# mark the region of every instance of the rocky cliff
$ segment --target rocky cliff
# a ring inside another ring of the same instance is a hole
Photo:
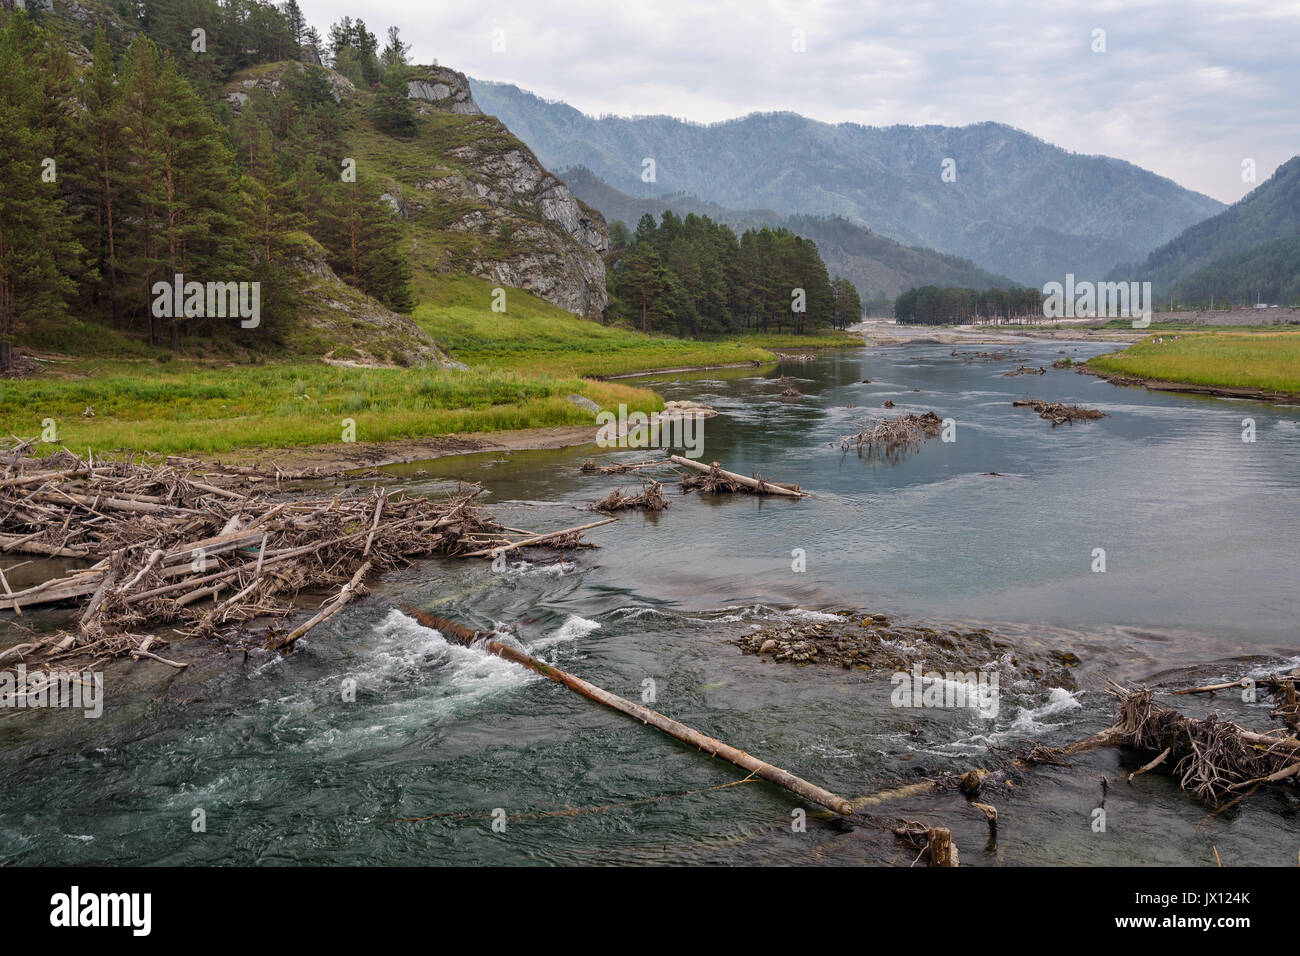
[[[603,256],[610,246],[607,225],[599,212],[578,200],[498,119],[483,115],[474,101],[465,75],[444,67],[414,67],[406,88],[419,118],[419,133],[410,138],[385,135],[369,122],[367,110],[372,94],[327,69],[335,99],[351,119],[353,149],[359,167],[382,182],[394,215],[402,219],[410,236],[409,256],[419,279],[434,282],[439,274],[468,273],[498,285],[522,289],[576,314],[598,319],[608,303]],[[235,112],[245,106],[254,87],[278,96],[284,69],[301,69],[300,64],[283,63],[238,74],[226,87],[226,101]]]
[[[531,151],[497,119],[483,115],[474,101],[465,75],[443,67],[423,67],[408,82],[409,95],[423,116],[436,111],[452,113],[460,122],[449,126],[443,122],[445,149],[437,149],[426,168],[398,178],[459,211],[443,223],[443,228],[479,239],[454,266],[501,285],[519,287],[577,314],[598,318],[608,302],[603,257],[609,248],[609,235],[601,213],[579,201],[561,180],[546,170]],[[402,189],[407,216],[411,215],[412,200],[409,190]]]

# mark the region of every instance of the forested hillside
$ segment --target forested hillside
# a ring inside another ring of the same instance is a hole
[[[480,114],[463,76],[445,68],[413,66],[395,26],[382,43],[361,20],[342,18],[323,37],[306,22],[296,0],[277,5],[262,0],[87,2],[0,13],[0,153],[7,179],[0,206],[0,366],[15,367],[15,344],[70,352],[162,350],[241,356],[329,353],[408,365],[441,359],[430,337],[403,315],[437,275],[464,273],[532,292],[578,314],[600,317],[606,303],[603,257],[609,238],[600,215],[582,205],[496,120]],[[259,314],[235,318],[228,293]],[[159,297],[159,284],[177,281],[177,293]]]
[[[1259,303],[1286,305],[1300,305],[1300,234],[1252,246],[1240,252],[1219,259],[1178,281],[1170,293],[1175,302],[1186,305],[1248,305]]]
[[[1300,293],[1300,258],[1295,257],[1296,244],[1284,241],[1300,237],[1300,155],[1279,167],[1271,177],[1222,213],[1196,224],[1150,254],[1143,262],[1115,269],[1112,278],[1139,278],[1152,281],[1155,295],[1162,299],[1172,292],[1180,302],[1199,303],[1215,296],[1217,301],[1253,304],[1257,295],[1268,301],[1294,302]]]

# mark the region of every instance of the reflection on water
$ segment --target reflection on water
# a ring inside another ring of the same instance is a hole
[[[1290,863],[1298,827],[1290,789],[1258,794],[1212,822],[1166,775],[1150,773],[1106,796],[1109,834],[1092,833],[1089,813],[1103,800],[1098,779],[1136,770],[1138,756],[1098,750],[1073,768],[1005,769],[985,796],[1002,814],[995,839],[981,816],[949,792],[869,805],[855,824],[810,815],[807,834],[790,831],[793,797],[763,782],[725,787],[745,774],[505,662],[447,642],[392,607],[401,600],[480,628],[504,628],[533,653],[631,700],[653,685],[655,708],[851,798],[994,762],[987,745],[1077,740],[1110,722],[1101,678],[1158,678],[1171,687],[1297,661],[1293,622],[1300,432],[1297,409],[1121,389],[1065,371],[1006,379],[1014,364],[1050,364],[1063,345],[1035,344],[1004,363],[951,355],[951,347],[919,345],[829,356],[776,371],[734,370],[675,376],[657,386],[667,397],[700,400],[721,410],[705,427],[705,459],[812,490],[809,501],[671,494],[671,509],[593,530],[600,549],[512,562],[504,574],[477,563],[431,560],[390,575],[289,657],[226,658],[198,645],[174,649],[197,663],[184,673],[138,663],[110,668],[103,719],[58,712],[0,712],[0,859],[6,862],[319,863],[911,863],[884,825],[898,815],[952,827],[965,864],[1209,862],[1214,844],[1226,863]],[[857,606],[905,618],[990,626],[1017,643],[1070,649],[1081,658],[1078,691],[1006,685],[998,713],[891,708],[889,674],[773,664],[727,643],[745,632]],[[635,476],[582,476],[581,462],[644,459],[645,452],[585,448],[448,458],[390,470],[408,493],[442,494],[457,479],[483,481],[507,525],[547,528],[583,523],[585,506]],[[957,421],[957,442],[930,441],[899,463],[873,462],[828,445],[889,398],[896,414],[933,410]],[[1110,418],[1060,429],[1009,403],[1022,396],[1100,407]],[[1188,701],[1246,721],[1266,722],[1267,703]],[[792,374],[802,398],[783,402],[776,377]],[[1257,420],[1257,443],[1239,441],[1244,416]],[[1107,572],[1092,572],[1093,549],[1105,548]],[[194,809],[206,811],[207,833],[191,831]],[[506,833],[491,831],[494,809],[507,813]],[[792,571],[793,550],[805,550],[807,572]],[[1075,358],[1099,350],[1064,345]]]

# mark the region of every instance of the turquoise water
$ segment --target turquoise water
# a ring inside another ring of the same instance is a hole
[[[825,355],[809,363],[658,378],[657,391],[719,408],[705,426],[705,460],[801,485],[816,496],[803,501],[671,494],[672,508],[591,531],[600,548],[522,561],[495,575],[486,564],[436,559],[389,575],[286,659],[179,644],[173,654],[195,662],[184,673],[148,663],[110,666],[103,719],[64,712],[0,712],[0,861],[11,863],[911,863],[887,829],[897,815],[952,826],[964,863],[1208,863],[1216,846],[1224,862],[1293,864],[1298,826],[1292,787],[1259,794],[1213,821],[1163,773],[1110,787],[1107,833],[1093,833],[1089,815],[1102,801],[1099,779],[1137,769],[1139,756],[1099,750],[1069,768],[1002,769],[1017,784],[986,793],[1002,814],[996,835],[955,793],[923,794],[880,805],[849,822],[809,816],[806,833],[790,830],[797,799],[763,782],[720,788],[745,774],[499,659],[448,643],[392,606],[406,602],[480,628],[505,627],[533,654],[638,701],[653,680],[654,708],[850,798],[908,784],[940,772],[994,765],[985,743],[1074,741],[1109,723],[1103,678],[1160,680],[1172,685],[1296,663],[1300,647],[1295,630],[1300,408],[1124,389],[1064,370],[1007,379],[1008,369],[1101,352],[1095,344],[1029,343],[1002,363],[972,359],[973,347],[918,345]],[[991,627],[1017,641],[1067,649],[1080,656],[1079,692],[1005,685],[999,714],[890,708],[888,675],[769,664],[726,643],[753,628],[859,607],[904,620]],[[633,479],[580,475],[582,461],[644,460],[645,451],[582,448],[447,458],[388,470],[407,493],[444,494],[456,479],[482,481],[506,524],[547,529],[593,520],[585,506]],[[897,413],[933,410],[956,421],[956,442],[931,441],[899,462],[873,461],[829,446],[890,398]],[[1087,404],[1110,417],[1058,428],[1009,402],[1021,396]],[[1268,703],[1186,701],[1265,726]],[[782,401],[780,375],[793,376],[802,398]],[[1256,420],[1257,442],[1241,442],[1242,418]],[[1094,548],[1106,549],[1106,573],[1092,572]],[[807,571],[792,571],[793,550],[804,551]],[[505,812],[505,832],[493,832],[493,810]],[[192,830],[196,809],[206,816],[206,833]]]

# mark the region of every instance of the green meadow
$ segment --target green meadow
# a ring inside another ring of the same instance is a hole
[[[68,332],[52,339],[77,357],[48,354],[33,378],[0,380],[0,431],[26,438],[41,435],[46,418],[54,420],[58,442],[78,452],[112,453],[127,450],[172,454],[217,454],[245,448],[284,448],[340,442],[348,419],[359,442],[425,438],[473,432],[591,424],[593,416],[566,399],[579,394],[610,410],[625,402],[630,410],[649,412],[663,408],[662,399],[651,391],[596,379],[601,376],[676,366],[775,361],[770,349],[862,344],[860,339],[844,335],[759,337],[701,342],[654,336],[578,318],[520,290],[507,289],[507,313],[492,313],[490,284],[468,276],[453,276],[427,282],[412,318],[470,370],[336,367],[293,354],[261,356],[253,363],[220,361],[210,345],[181,354],[153,351],[126,337]]]
[[[1174,382],[1209,386],[1250,387],[1300,394],[1300,332],[1263,333],[1217,332],[1182,333],[1177,340],[1165,335],[1163,344],[1157,344],[1152,336],[1121,351],[1093,358],[1087,364],[1100,371]]]

